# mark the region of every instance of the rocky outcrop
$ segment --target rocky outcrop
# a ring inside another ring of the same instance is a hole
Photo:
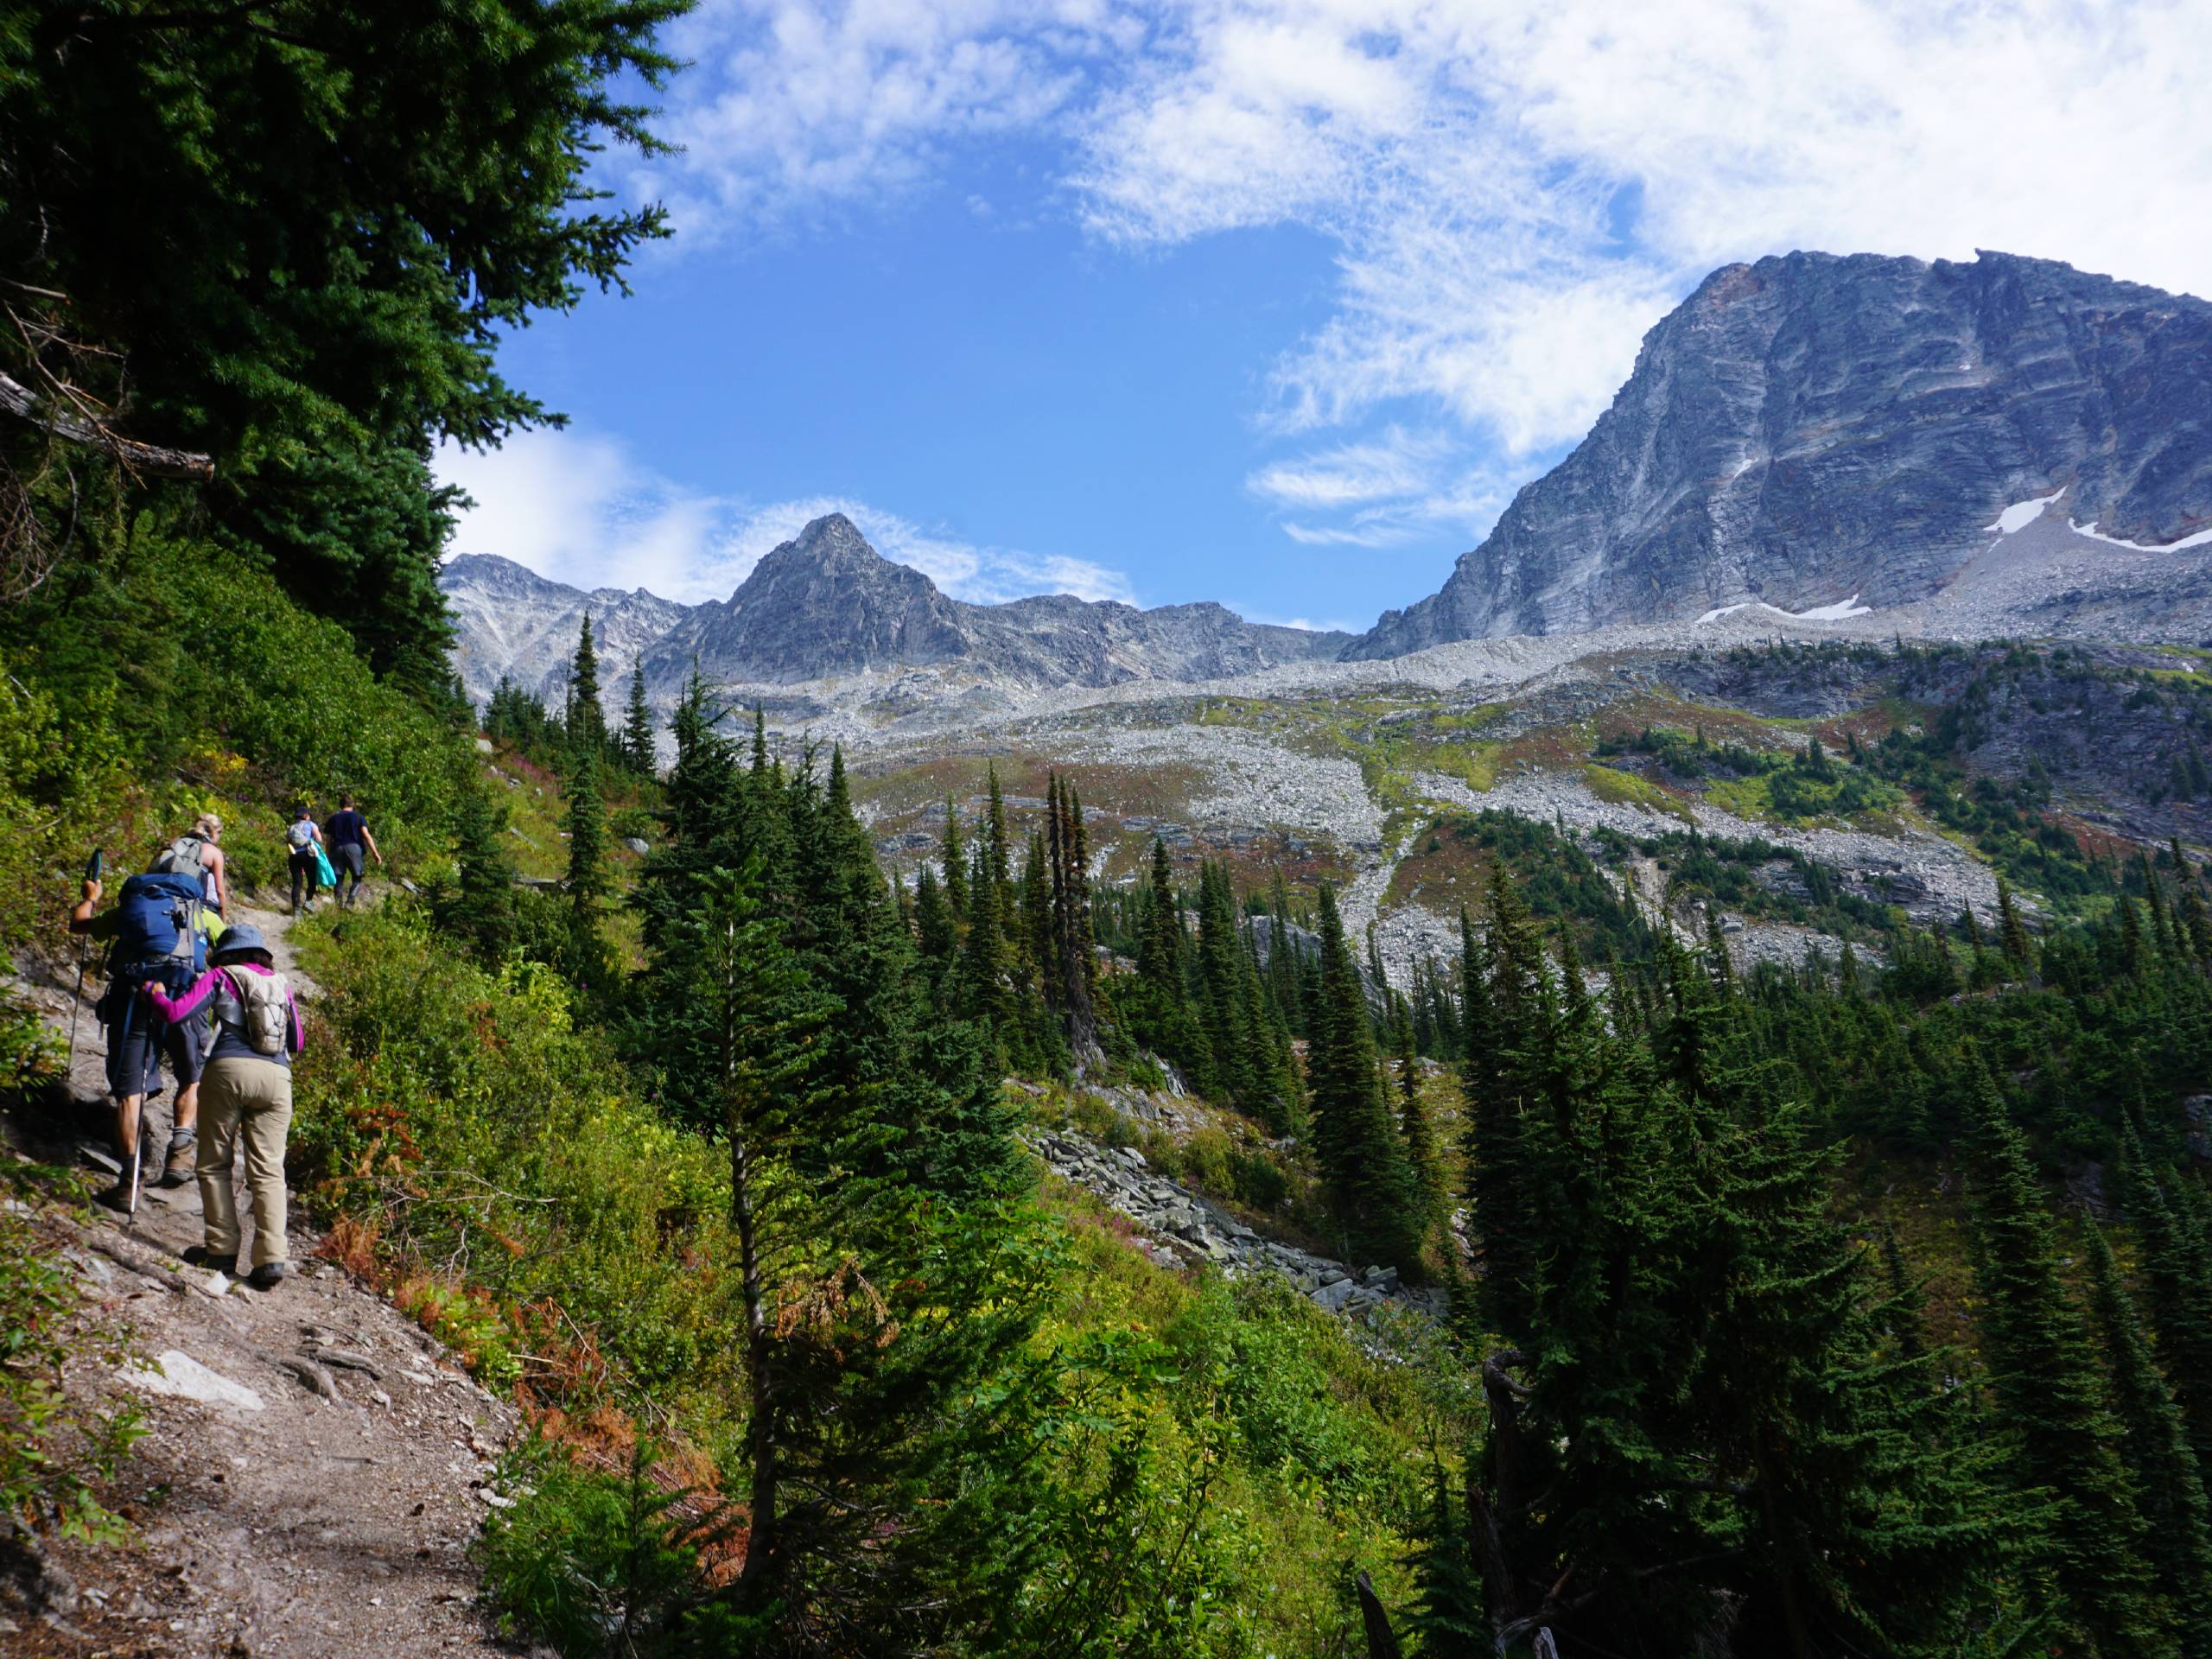
[[[1452,640],[1685,619],[1757,600],[1796,615],[1890,607],[1928,598],[2004,535],[2042,512],[2144,549],[2193,540],[2212,518],[2212,304],[2041,261],[1986,251],[1971,264],[1803,252],[1721,268],[1647,335],[1630,378],[1588,436],[1559,467],[1521,491],[1485,542],[1465,556],[1438,594],[1384,618],[1345,655],[1379,659]]]
[[[1038,1131],[1029,1140],[1033,1148],[1058,1174],[1106,1201],[1144,1231],[1147,1255],[1164,1267],[1209,1262],[1228,1275],[1267,1273],[1281,1275],[1322,1309],[1346,1315],[1361,1314],[1388,1303],[1441,1320],[1449,1309],[1443,1291],[1403,1286],[1395,1268],[1371,1267],[1361,1273],[1344,1264],[1266,1238],[1211,1201],[1174,1181],[1151,1173],[1143,1154],[1132,1147],[1105,1149],[1067,1132]]]

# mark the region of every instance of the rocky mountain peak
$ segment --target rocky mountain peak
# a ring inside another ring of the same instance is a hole
[[[2212,523],[2212,305],[2040,259],[1986,251],[1970,263],[1801,251],[1719,268],[1646,335],[1630,379],[1582,443],[1558,467],[1521,490],[1486,541],[1465,555],[1437,595],[1383,618],[1351,654],[1379,658],[1454,639],[1681,620],[1752,601],[1801,615],[1901,605],[1932,596],[1993,544],[1992,524],[2011,510],[2063,491],[2069,524],[2144,548],[2171,546]]]

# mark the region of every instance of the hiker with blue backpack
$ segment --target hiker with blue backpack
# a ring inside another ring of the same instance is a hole
[[[241,1141],[255,1230],[250,1285],[273,1289],[289,1273],[283,1160],[292,1109],[291,1060],[303,1049],[303,1033],[296,1001],[258,929],[242,923],[227,929],[215,945],[205,971],[179,995],[150,980],[142,994],[150,1011],[172,1024],[212,1015],[213,1042],[207,1060],[201,1094],[204,1125],[195,1170],[202,1202],[203,1243],[183,1253],[188,1263],[236,1275],[241,1234],[231,1183],[233,1155]]]
[[[112,910],[94,915],[104,888],[97,877],[88,876],[69,922],[70,931],[107,941],[107,988],[95,1009],[106,1031],[106,1080],[117,1112],[116,1148],[122,1166],[118,1183],[101,1198],[111,1207],[135,1211],[140,1182],[142,1112],[146,1099],[160,1093],[162,1060],[166,1055],[178,1086],[169,1144],[160,1182],[166,1186],[179,1186],[195,1172],[195,1123],[206,1041],[206,1021],[194,1016],[175,1020],[159,1017],[139,994],[149,983],[182,991],[205,971],[209,943],[224,931],[212,910],[203,874],[169,869],[128,877]]]

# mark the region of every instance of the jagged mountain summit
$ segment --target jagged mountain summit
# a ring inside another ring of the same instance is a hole
[[[588,592],[548,580],[515,562],[493,555],[465,554],[448,561],[438,577],[455,626],[452,662],[468,696],[481,704],[504,675],[531,692],[559,706],[584,614],[590,613],[602,664],[602,683],[609,685],[628,673],[643,652],[683,620],[691,608],[645,591],[601,588]]]
[[[1754,601],[1802,616],[1839,615],[1928,600],[2005,536],[2045,515],[2077,539],[2141,551],[2205,546],[2212,520],[2212,304],[2034,259],[1985,251],[1971,263],[1800,252],[1719,269],[1646,336],[1631,377],[1586,439],[1560,465],[1522,490],[1484,542],[1463,556],[1439,594],[1383,618],[1345,654],[1378,659],[1453,640],[1687,619]]]
[[[684,607],[644,593],[583,592],[545,581],[510,561],[482,554],[453,559],[440,575],[461,639],[454,658],[469,696],[481,700],[503,674],[543,696],[558,692],[583,612],[588,607],[602,639],[603,677],[610,683],[641,661],[649,696],[660,702],[675,696],[695,662],[712,683],[774,686],[920,668],[965,671],[976,679],[1031,689],[1223,678],[1292,662],[1333,659],[1352,636],[1248,622],[1211,601],[1147,609],[1057,594],[984,606],[949,598],[925,574],[882,557],[844,514],[829,514],[766,556],[728,601]]]

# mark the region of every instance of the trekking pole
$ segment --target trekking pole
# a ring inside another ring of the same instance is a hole
[[[73,1001],[67,1077],[73,1073],[73,1056],[79,1018],[82,1007],[82,988],[89,953],[91,938],[87,935],[80,944],[79,969]],[[85,871],[85,881],[96,883],[100,880],[104,866],[104,851],[95,848],[88,861]]]

